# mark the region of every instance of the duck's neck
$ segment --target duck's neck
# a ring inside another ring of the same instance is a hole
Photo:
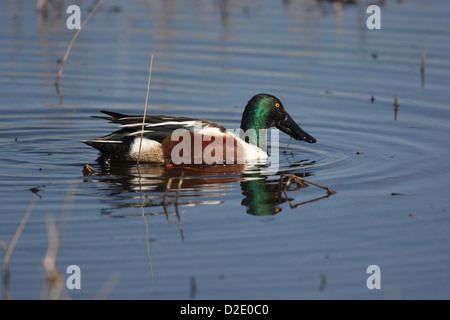
[[[267,131],[264,119],[261,115],[261,113],[258,113],[253,109],[246,108],[243,115],[241,123],[241,129],[240,138],[248,143],[256,145],[261,148],[265,148],[267,139]]]

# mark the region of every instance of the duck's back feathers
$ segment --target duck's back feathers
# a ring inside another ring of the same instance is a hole
[[[173,132],[178,129],[184,129],[193,132],[197,132],[213,129],[225,134],[226,129],[214,122],[208,120],[183,117],[156,115],[149,115],[145,117],[143,134],[142,131],[143,116],[137,115],[129,115],[108,111],[100,111],[108,116],[93,116],[93,117],[107,120],[113,123],[120,124],[121,129],[102,137],[81,142],[98,149],[101,153],[102,157],[120,160],[130,160],[130,156],[134,153],[135,142],[140,140],[141,133],[146,141],[152,141],[151,145],[155,148],[169,140]]]
[[[191,128],[189,127],[199,126],[198,130],[208,127],[218,128],[222,132],[226,132],[225,128],[214,122],[203,119],[195,119],[187,117],[156,115],[147,115],[145,118],[145,128],[150,128],[154,129],[159,127],[174,131],[179,128]],[[107,120],[113,123],[117,123],[122,125],[121,127],[135,128],[137,132],[141,130],[143,120],[143,116],[139,115],[128,115],[104,110],[100,112],[108,115],[110,117],[102,116],[93,116],[93,117]]]

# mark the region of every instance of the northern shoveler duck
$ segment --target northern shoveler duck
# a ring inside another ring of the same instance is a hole
[[[279,99],[269,94],[258,94],[251,98],[244,110],[239,133],[235,134],[216,123],[206,120],[183,117],[150,115],[145,117],[144,129],[142,133],[143,116],[135,115],[128,115],[107,111],[101,111],[109,116],[93,116],[120,124],[121,129],[103,137],[82,142],[99,150],[102,158],[111,160],[128,161],[139,161],[143,163],[180,164],[214,164],[247,163],[267,159],[269,154],[260,146],[265,143],[265,129],[275,127],[297,140],[301,140],[311,143],[316,143],[315,139],[299,127],[287,112]],[[141,143],[141,134],[143,138]]]

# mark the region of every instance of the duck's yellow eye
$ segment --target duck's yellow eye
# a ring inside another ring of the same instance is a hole
[[[274,105],[278,108],[280,105],[281,104],[277,103]]]

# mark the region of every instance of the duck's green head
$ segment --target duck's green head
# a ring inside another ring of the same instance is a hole
[[[275,127],[289,135],[296,140],[302,140],[311,143],[315,143],[316,139],[311,136],[298,126],[297,124],[286,111],[280,100],[273,95],[261,93],[254,96],[248,103],[243,114],[241,124],[241,130],[246,131],[249,129],[253,129],[258,133],[260,129],[267,129],[273,127]],[[252,142],[259,145],[259,134],[257,140]]]

